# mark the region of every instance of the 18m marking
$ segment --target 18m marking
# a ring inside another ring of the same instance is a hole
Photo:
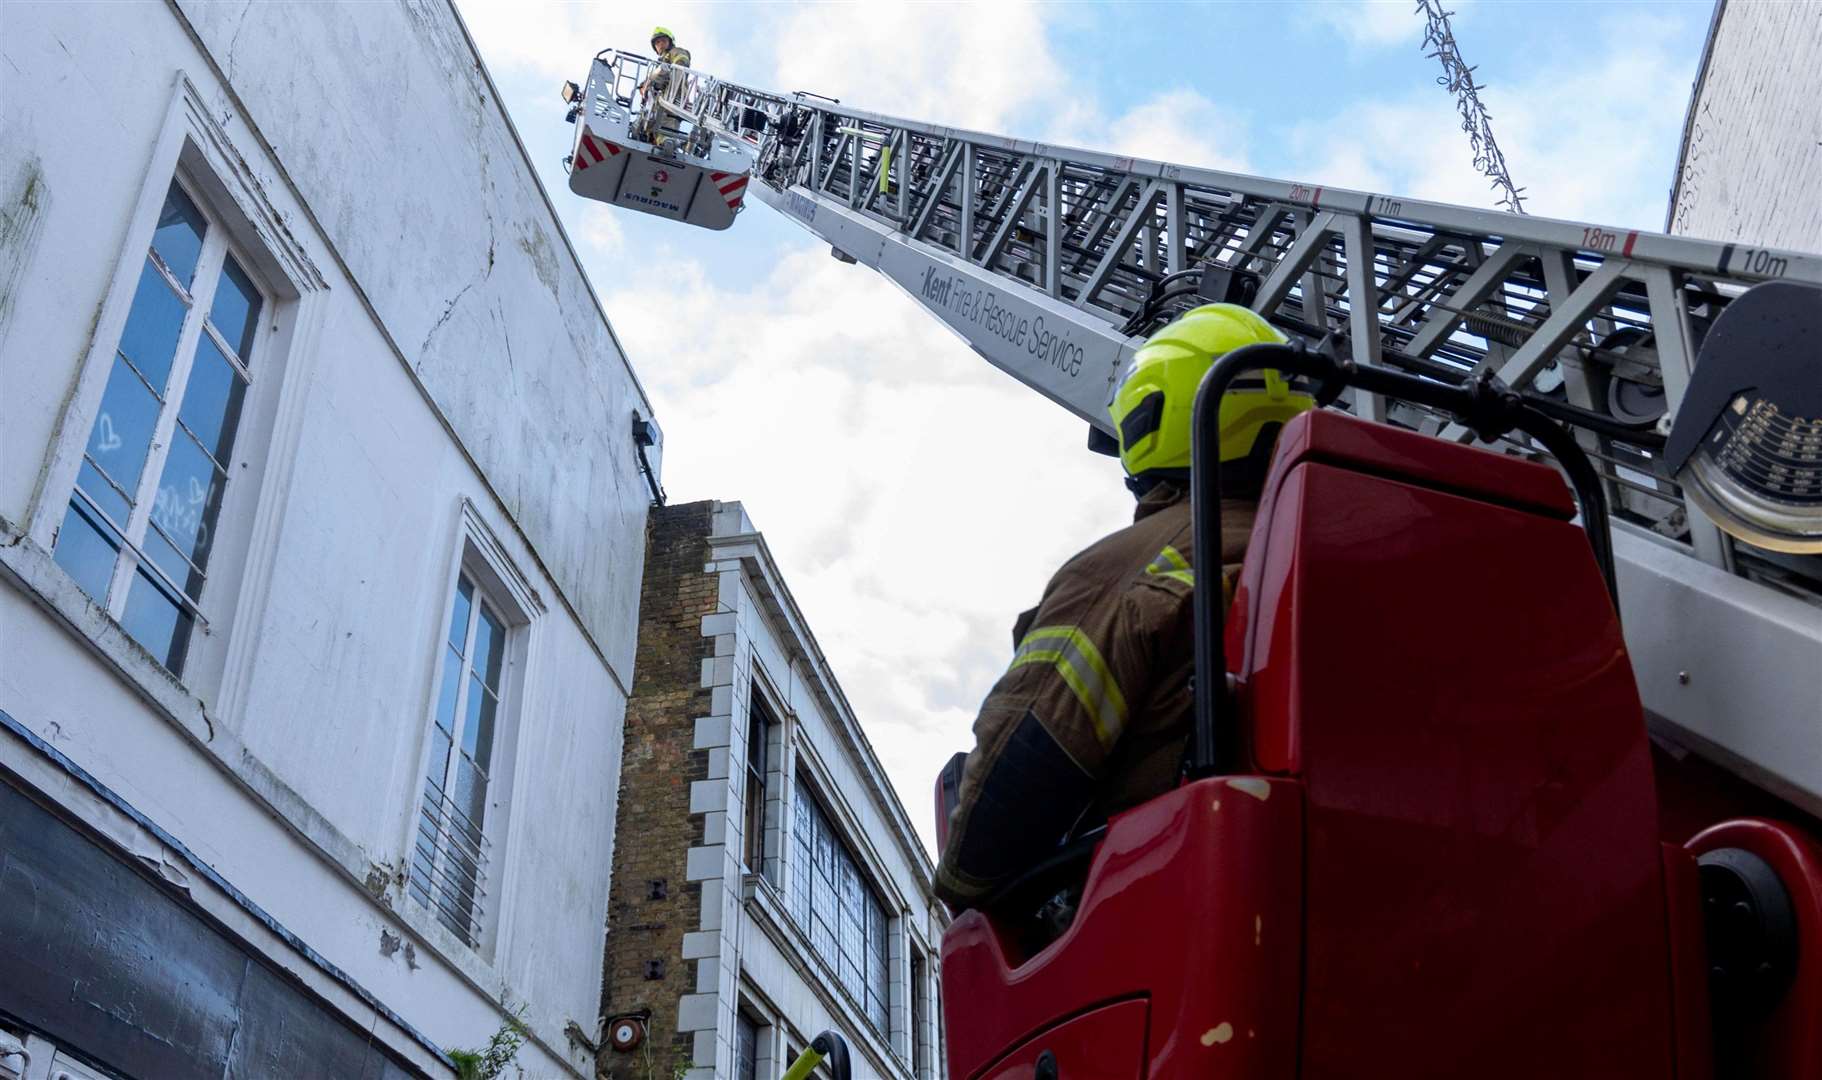
[[[1617,234],[1595,227],[1584,227],[1583,248],[1589,250],[1607,252],[1613,251],[1618,241]]]

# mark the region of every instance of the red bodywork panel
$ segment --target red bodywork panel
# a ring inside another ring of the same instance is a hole
[[[1392,1076],[1669,1076],[1673,1046],[1662,873],[1648,740],[1619,626],[1581,527],[1570,523],[1562,481],[1545,468],[1335,415],[1290,439],[1259,519],[1237,601],[1244,711],[1250,716],[1254,764],[1262,773],[1301,776],[1307,798],[1303,1077],[1358,1076],[1363,1059]]]
[[[1699,940],[1674,956],[1669,935],[1695,925],[1689,911],[1666,904],[1666,865],[1687,880],[1687,858],[1660,846],[1645,724],[1617,622],[1564,486],[1552,469],[1318,411],[1285,427],[1227,628],[1229,662],[1240,682],[1238,721],[1254,772],[1191,784],[1115,818],[1091,868],[1079,914],[1063,937],[1022,965],[1011,962],[991,921],[974,911],[957,918],[943,941],[944,990],[952,1076],[1025,1076],[1044,1049],[1056,1054],[1060,1076],[1107,1074],[1065,1055],[1075,1043],[1062,1022],[1123,1001],[1147,1004],[1144,1039],[1108,1021],[1096,1061],[1139,1055],[1139,1077],[1661,1077],[1701,1075],[1703,1044],[1676,1033],[1677,1010],[1699,1008],[1706,995],[1672,991],[1672,966],[1699,968]]]
[[[1144,1067],[1144,1049],[1147,1034],[1148,1010],[1146,999],[1136,999],[1101,1007],[1057,1025],[1019,1047],[994,1064],[990,1074],[996,1080],[1025,1080],[1036,1076],[1040,1059],[1047,1053],[1060,1060],[1069,1061],[1068,1080],[1128,1080]]]
[[[1080,912],[1068,932],[1023,964],[1015,967],[989,919],[976,910],[957,917],[942,941],[943,989],[951,1077],[1018,1076],[1046,1049],[1057,1055],[1063,1077],[1073,1077],[1085,1059],[1065,1055],[1072,1040],[1055,1021],[1125,1000],[1149,1006],[1146,1025],[1106,1032],[1128,1041],[1116,1051],[1096,1050],[1096,1060],[1126,1060],[1137,1075],[1284,1077],[1296,1066],[1298,967],[1302,801],[1296,782],[1255,778],[1207,780],[1180,788],[1114,819],[1096,857]]]

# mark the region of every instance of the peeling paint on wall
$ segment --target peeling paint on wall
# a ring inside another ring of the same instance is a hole
[[[364,881],[365,888],[375,899],[384,899],[388,885],[388,875],[384,867],[375,865],[370,867]]]
[[[28,155],[21,160],[0,197],[0,344],[4,344],[19,280],[24,267],[29,264],[41,232],[48,195],[40,159],[35,155]]]
[[[521,228],[518,245],[530,260],[534,273],[555,301],[561,304],[561,296],[559,282],[561,271],[556,254],[544,233]]]

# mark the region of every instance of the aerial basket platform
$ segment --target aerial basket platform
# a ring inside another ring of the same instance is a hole
[[[584,88],[566,83],[564,93],[577,134],[569,162],[571,190],[579,195],[612,205],[714,230],[728,229],[742,208],[756,151],[752,142],[728,132],[703,116],[702,103],[713,99],[715,79],[619,50],[608,50],[596,56]]]

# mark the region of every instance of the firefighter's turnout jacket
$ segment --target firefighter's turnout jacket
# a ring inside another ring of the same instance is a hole
[[[1190,729],[1192,706],[1194,574],[1189,500],[1184,489],[1166,482],[1155,487],[1138,503],[1134,523],[1073,556],[1051,579],[1037,608],[1022,615],[1014,626],[1015,656],[986,699],[974,726],[976,745],[966,760],[959,800],[936,876],[936,893],[959,910],[973,905],[1049,853],[1079,821],[1097,821],[1161,794],[1177,784]],[[1222,501],[1222,563],[1238,564],[1251,529],[1256,504],[1243,500]],[[1232,578],[1224,566],[1223,595],[1230,595]]]
[[[673,43],[672,47],[665,53],[657,58],[660,65],[673,65],[687,68],[691,65],[690,52]],[[654,69],[650,79],[654,89],[661,93],[669,89],[672,83],[672,73],[668,67],[659,66]]]

